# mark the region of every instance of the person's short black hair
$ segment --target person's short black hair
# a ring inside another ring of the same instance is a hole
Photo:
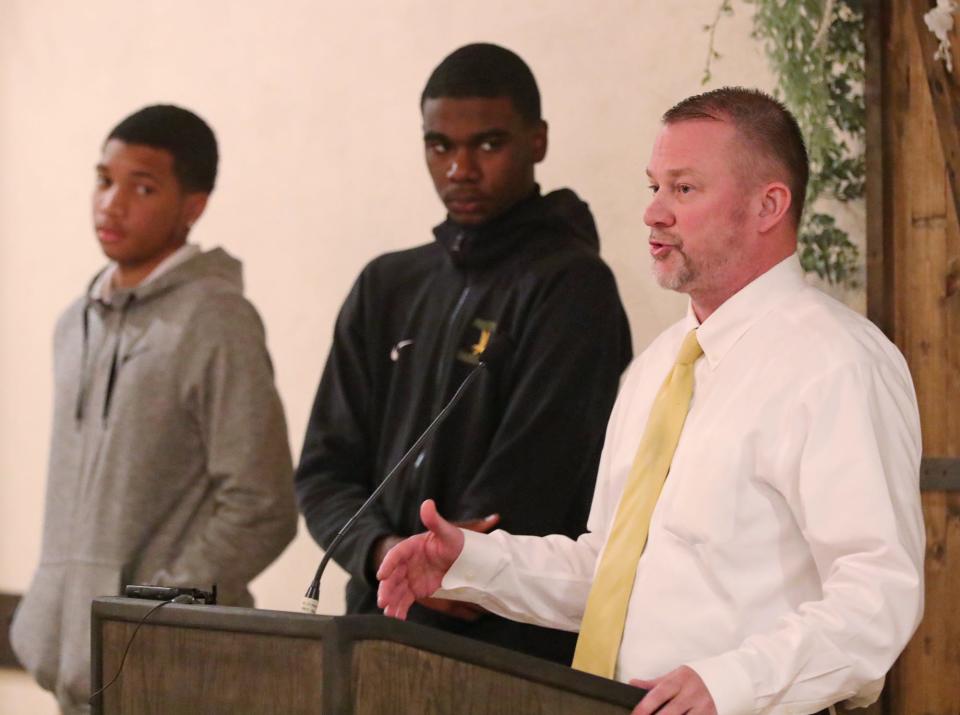
[[[204,120],[189,110],[173,105],[151,105],[137,111],[122,120],[109,134],[104,143],[114,139],[130,144],[143,145],[168,151],[173,156],[173,171],[183,189],[188,192],[212,193],[216,180],[218,161],[218,148],[214,133]]]
[[[432,72],[421,95],[420,105],[422,109],[426,100],[446,97],[457,98],[481,97],[485,98],[508,97],[521,117],[529,123],[541,120],[541,100],[536,81],[528,65],[515,53],[497,45],[486,43],[475,43],[459,48],[445,58]]]

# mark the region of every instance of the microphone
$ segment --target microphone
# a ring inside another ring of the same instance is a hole
[[[306,613],[316,614],[318,606],[320,580],[333,552],[356,521],[380,494],[397,473],[410,462],[426,441],[444,421],[466,392],[469,387],[485,369],[493,371],[500,369],[514,349],[514,343],[508,335],[498,333],[493,336],[481,355],[478,363],[466,377],[448,402],[419,437],[349,520],[342,527],[326,550],[314,577],[302,601],[301,610]]]

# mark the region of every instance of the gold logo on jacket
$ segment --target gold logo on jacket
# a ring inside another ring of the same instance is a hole
[[[459,350],[456,356],[458,360],[473,365],[478,364],[480,356],[486,349],[492,336],[496,330],[497,324],[495,321],[476,319],[471,323],[471,329],[469,336],[470,343]]]

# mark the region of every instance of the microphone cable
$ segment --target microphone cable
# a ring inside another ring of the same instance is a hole
[[[93,705],[95,699],[99,697],[118,680],[122,672],[130,648],[140,628],[148,619],[152,615],[161,608],[171,603],[178,603],[183,604],[190,603],[195,601],[190,595],[180,595],[171,600],[163,600],[153,607],[140,619],[125,646],[118,669],[111,680],[91,695],[88,700],[88,704]]]

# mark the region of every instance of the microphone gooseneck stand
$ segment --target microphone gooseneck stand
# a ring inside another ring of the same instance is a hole
[[[355,522],[376,499],[393,478],[413,457],[461,399],[470,385],[474,382],[484,369],[495,368],[505,357],[512,347],[510,339],[504,335],[496,335],[482,354],[478,364],[461,383],[454,395],[356,512],[339,531],[324,554],[313,579],[301,603],[301,611],[316,615],[319,601],[319,586],[322,575],[334,551]]]

